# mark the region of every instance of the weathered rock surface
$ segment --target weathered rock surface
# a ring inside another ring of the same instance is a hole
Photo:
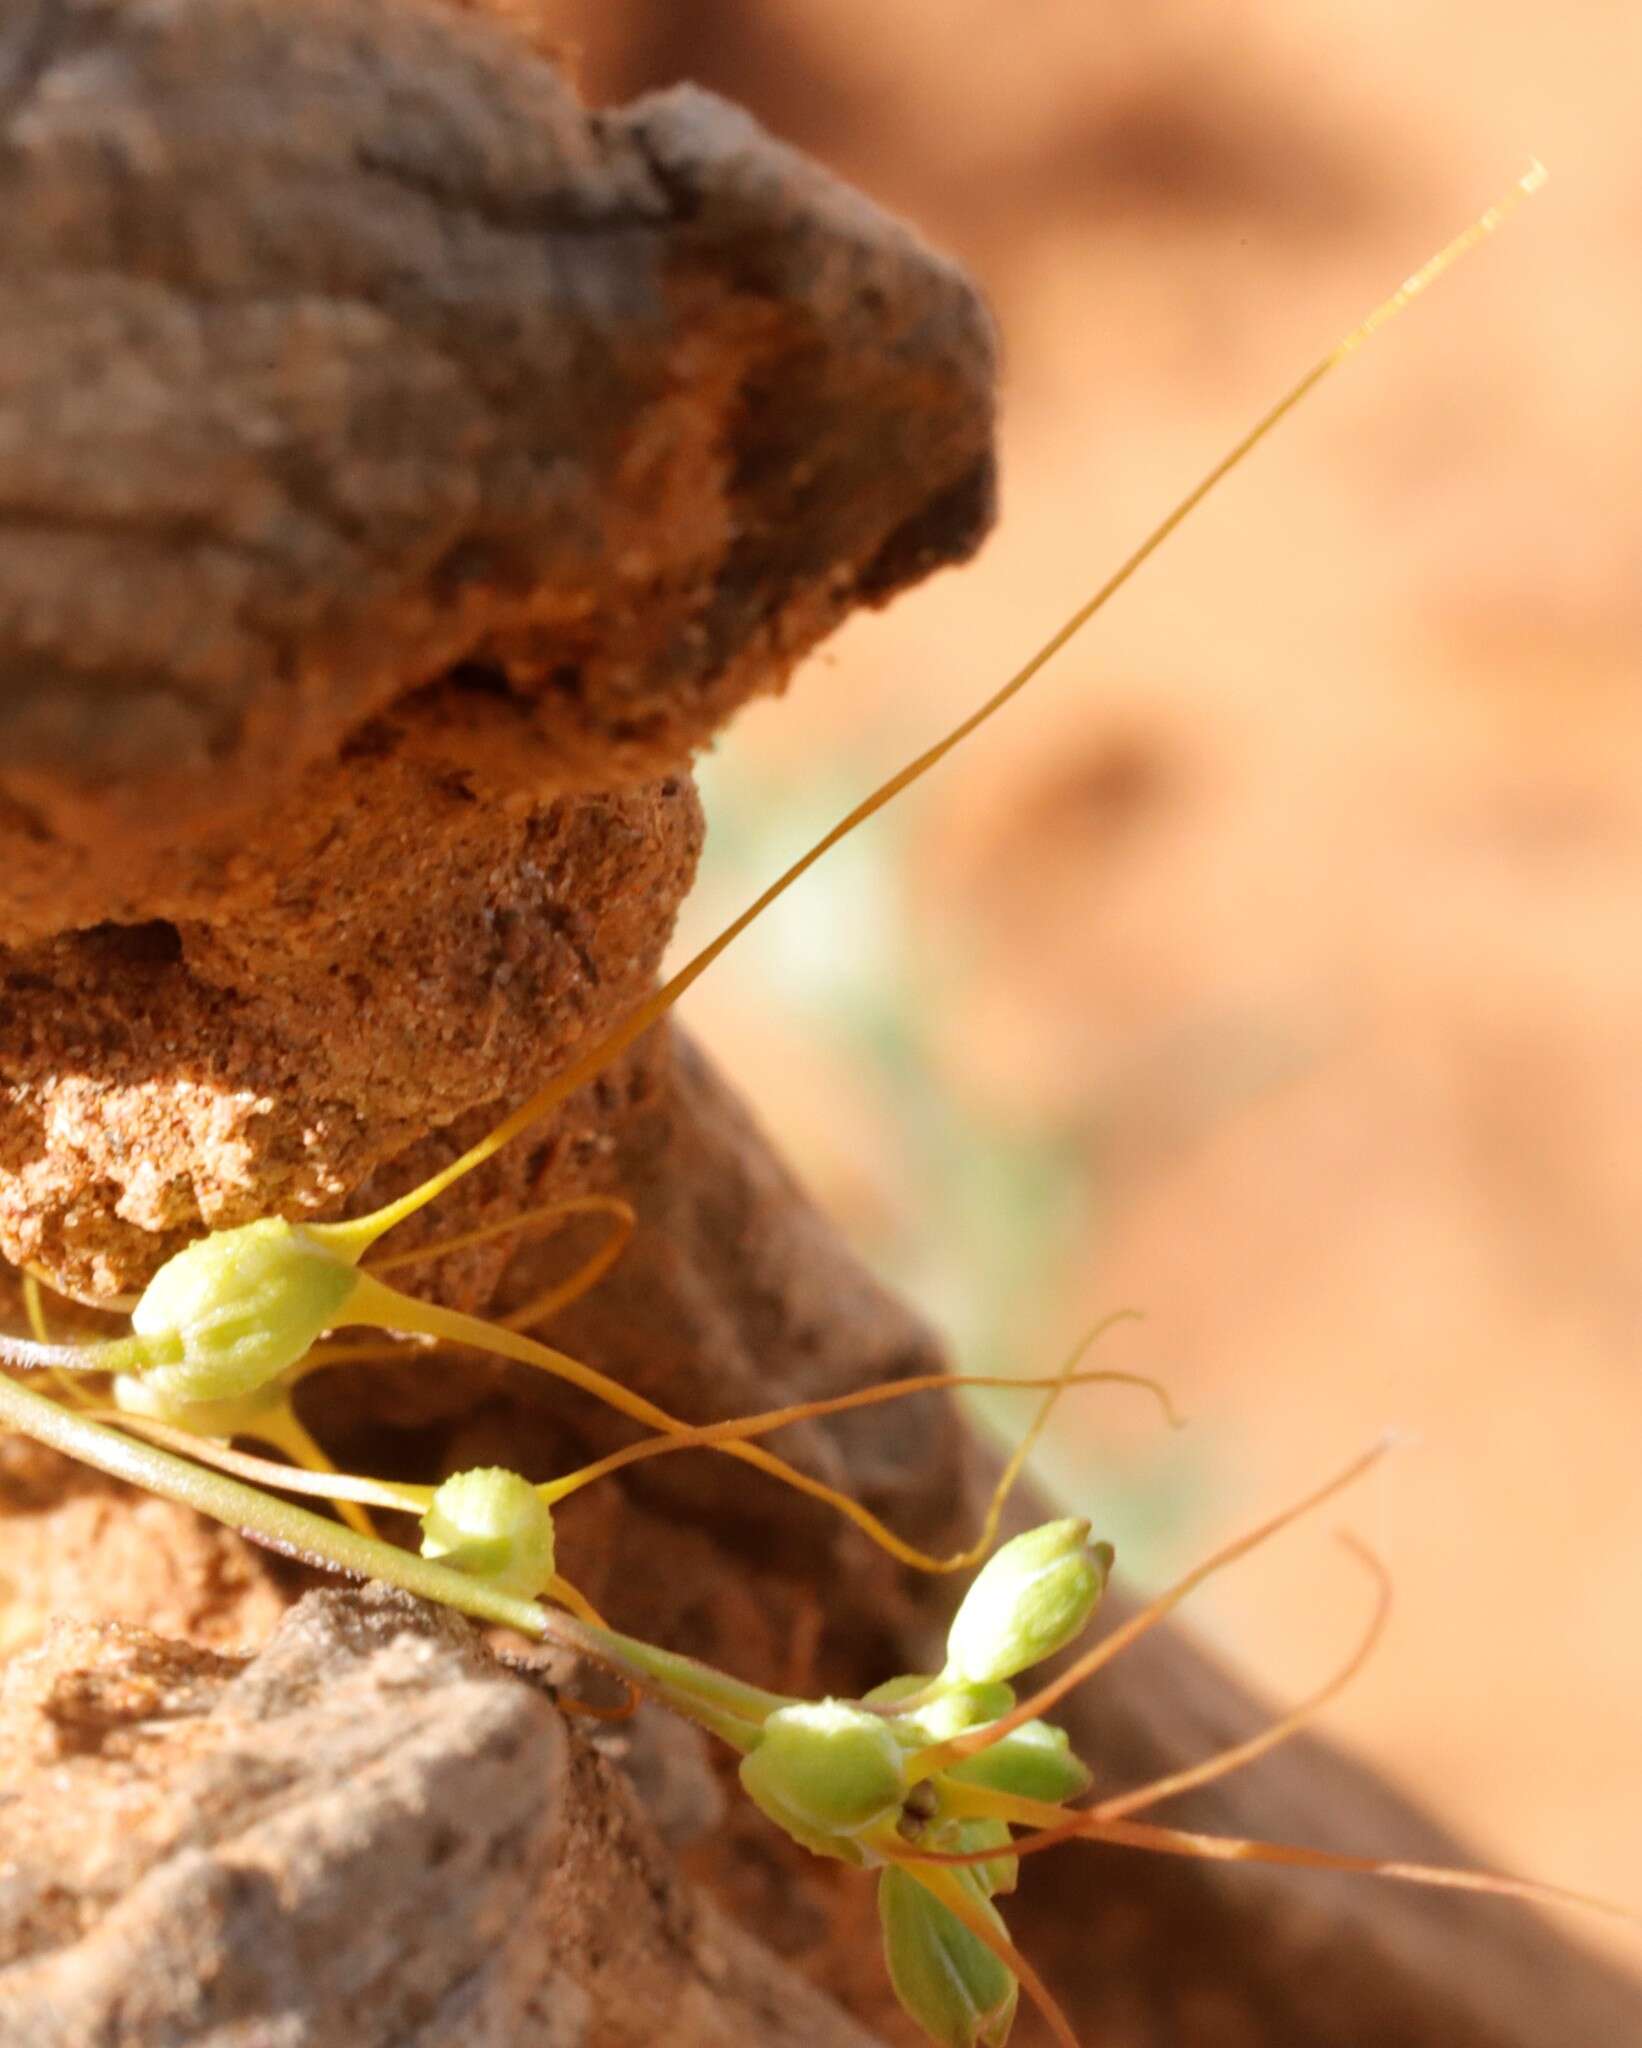
[[[991,511],[991,333],[970,287],[904,230],[708,96],[681,90],[606,116],[583,111],[551,66],[492,22],[413,0],[169,0],[165,6],[26,0],[0,18],[0,850],[0,1248],[85,1293],[127,1290],[186,1235],[268,1211],[328,1208],[420,1135],[519,1093],[647,985],[693,865],[699,827],[681,766],[740,700],[769,688],[844,614],[973,547]],[[527,1193],[517,1168],[491,1205]]]
[[[606,798],[512,801],[483,777],[400,755],[366,766],[311,771],[292,798],[284,848],[236,857],[217,872],[215,913],[70,932],[0,952],[0,1248],[80,1293],[138,1288],[161,1258],[193,1236],[266,1214],[329,1212],[385,1162],[402,1161],[401,1186],[449,1151],[439,1133],[481,1104],[499,1108],[528,1091],[578,1041],[609,1026],[647,992],[699,848],[699,810],[686,776]],[[564,1162],[606,1119],[595,1098],[586,1097],[441,1214],[445,1231],[570,1187]]]
[[[665,2040],[696,2048],[743,2048],[747,2041],[868,2048],[868,2038],[819,1994],[773,1962],[679,1878],[624,1780],[562,1720],[542,1692],[494,1663],[467,1626],[391,1594],[312,1594],[251,1663],[115,1626],[63,1626],[40,1648],[13,1661],[0,1685],[0,1792],[6,1816],[5,1876],[0,1886],[0,2039],[10,2048],[197,2048],[255,2041],[270,2048],[623,2048]]]
[[[167,1501],[140,1496],[23,1438],[0,1436],[0,1657],[37,1641],[55,1617],[86,1623],[138,1620],[149,1631],[222,1651],[250,1649],[271,1633],[290,1601],[290,1585],[271,1556],[253,1550],[232,1533]]]
[[[990,332],[968,284],[898,226],[710,96],[680,90],[606,116],[584,112],[552,67],[491,22],[419,0],[20,0],[0,27],[0,707],[6,914],[14,932],[155,915],[186,820],[267,820],[272,799],[391,705],[417,730],[458,721],[467,760],[487,746],[530,794],[627,786],[677,767],[750,692],[779,686],[796,658],[846,613],[973,547],[990,512]],[[483,670],[482,700],[443,679],[459,663]]]
[[[142,9],[71,0],[7,11],[0,44],[0,842],[0,1245],[82,1292],[127,1288],[200,1227],[368,1201],[427,1171],[636,999],[652,978],[700,839],[687,753],[848,611],[972,547],[990,512],[991,335],[968,285],[892,223],[701,94],[588,117],[543,62],[485,22],[407,0],[174,0]],[[294,1579],[188,1519],[20,1447],[6,1461],[7,1644],[35,1646],[52,1610],[85,1620],[14,1665],[3,2022],[31,2041],[862,2040],[667,1876],[621,1795],[527,1688],[453,1660],[449,1639],[317,1650],[288,1624],[254,1667],[107,1628],[114,1614],[236,1651],[268,1634]],[[639,1182],[681,1244],[627,1294],[649,1381],[710,1414],[753,1404],[796,1312],[798,1350],[838,1386],[929,1358],[925,1335],[864,1281],[692,1061],[675,1109],[664,1034],[429,1219],[445,1231],[578,1187]],[[823,1630],[808,1573],[823,1556],[851,1573],[877,1641],[909,1607],[895,1577],[821,1512],[748,1488],[737,1527],[774,1539],[757,1567],[726,1554],[712,1484],[682,1472],[642,1504],[608,1488],[566,1514],[566,1556],[656,1630],[807,1682]],[[601,1418],[444,1361],[312,1388],[314,1413],[340,1451],[414,1423],[418,1460],[506,1431],[512,1456],[543,1468],[603,1434]],[[647,1803],[674,1832],[697,1833],[720,1809],[705,1763],[654,1740],[637,1759]],[[944,1411],[927,1424],[946,1499],[884,1463],[884,1505],[953,1520],[959,1438]],[[447,1299],[484,1304],[509,1265],[506,1245],[439,1261],[425,1277]],[[755,1292],[809,1270],[812,1292],[747,1328],[717,1290],[739,1256]],[[782,1876],[783,1942],[818,1925],[804,1870]],[[806,1431],[792,1455],[839,1482],[850,1475],[841,1437]],[[685,1210],[660,1154],[677,1143],[690,1158]]]

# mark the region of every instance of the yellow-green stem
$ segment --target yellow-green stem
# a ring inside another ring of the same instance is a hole
[[[360,1578],[380,1580],[470,1616],[587,1654],[657,1695],[741,1750],[753,1745],[763,1716],[789,1700],[589,1621],[572,1619],[312,1512],[71,1411],[0,1373],[0,1422],[97,1470],[204,1514],[267,1547]]]

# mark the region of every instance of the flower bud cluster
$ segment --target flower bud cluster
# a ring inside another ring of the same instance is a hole
[[[743,1786],[763,1811],[797,1841],[821,1855],[880,1867],[878,1906],[888,1968],[901,2004],[939,2048],[1002,2048],[1013,2022],[1019,1987],[1013,1971],[975,1929],[989,1927],[1001,1943],[1008,1940],[994,1898],[1013,1892],[1019,1869],[1006,1816],[984,1811],[987,1792],[1058,1806],[1087,1790],[1092,1778],[1063,1731],[1035,1718],[985,1741],[987,1728],[1009,1716],[1017,1701],[1010,1679],[1063,1648],[1082,1631],[1104,1592],[1112,1561],[1110,1546],[1089,1543],[1089,1523],[1067,1518],[1028,1532],[999,1549],[973,1582],[951,1625],[943,1670],[891,1679],[861,1700],[789,1704],[770,1714],[740,1768]],[[997,1851],[974,1863],[921,1866],[943,1872],[935,1889],[919,1878],[918,1851],[947,1855]],[[981,1738],[969,1754],[919,1769],[918,1758],[961,1735]]]

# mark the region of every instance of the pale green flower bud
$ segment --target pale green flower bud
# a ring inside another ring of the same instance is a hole
[[[555,1532],[550,1507],[528,1480],[502,1468],[478,1468],[453,1475],[439,1487],[422,1522],[421,1554],[510,1593],[533,1600],[547,1587],[555,1573]]]
[[[1015,1704],[1014,1690],[1005,1683],[960,1683],[949,1685],[939,1678],[914,1674],[889,1680],[863,1696],[866,1704],[888,1706],[931,1689],[938,1688],[912,1712],[891,1720],[890,1724],[905,1744],[917,1748],[1001,1717]]]
[[[1020,1857],[1009,1853],[1012,1837],[1009,1826],[998,1819],[979,1818],[948,1824],[936,1834],[930,1845],[944,1851],[966,1853],[995,1847],[1001,1853],[985,1863],[968,1866],[989,1896],[1012,1893],[1017,1887]]]
[[[238,1398],[210,1401],[181,1401],[168,1397],[154,1377],[126,1372],[112,1376],[111,1391],[115,1406],[126,1414],[151,1418],[202,1437],[226,1440],[236,1436],[258,1434],[258,1426],[286,1397],[277,1380]]]
[[[879,1706],[890,1706],[924,1691],[939,1682],[935,1674],[904,1674],[882,1682],[862,1696],[864,1703]]]
[[[894,1989],[905,2010],[939,2048],[1002,2048],[1010,2033],[1018,1997],[1018,1983],[1006,1966],[937,1900],[900,1867],[885,1868],[879,1882],[878,1905],[887,1963]],[[1003,1931],[1003,1924],[980,1884],[968,1885],[979,1909]]]
[[[1110,1544],[1088,1544],[1089,1522],[1070,1518],[1040,1526],[1012,1540],[996,1552],[974,1580],[952,1624],[948,1639],[948,1662],[942,1678],[949,1684],[1007,1679],[1053,1654],[1081,1633],[1105,1589],[1113,1555]]]
[[[1066,1731],[1034,1719],[1011,1731],[991,1746],[948,1767],[945,1776],[1051,1804],[1061,1804],[1089,1789],[1093,1777],[1087,1766],[1072,1753]]]
[[[780,1708],[764,1720],[758,1744],[740,1763],[740,1777],[745,1790],[764,1813],[807,1848],[855,1863],[862,1858],[850,1838],[878,1821],[897,1815],[908,1792],[901,1747],[886,1720],[857,1706],[832,1699]]]
[[[130,1318],[145,1358],[140,1370],[162,1399],[174,1402],[232,1400],[276,1381],[338,1318],[359,1281],[355,1270],[284,1219],[269,1218],[200,1239],[164,1264],[149,1283]]]

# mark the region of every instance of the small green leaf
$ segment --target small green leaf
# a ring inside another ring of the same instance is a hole
[[[1010,2033],[1018,1997],[1018,1982],[998,1957],[904,1869],[892,1866],[881,1873],[878,1901],[887,1965],[896,1994],[906,2011],[939,2048],[1002,2048]],[[977,1907],[1003,1931],[1003,1924],[979,1883],[966,1871]]]

